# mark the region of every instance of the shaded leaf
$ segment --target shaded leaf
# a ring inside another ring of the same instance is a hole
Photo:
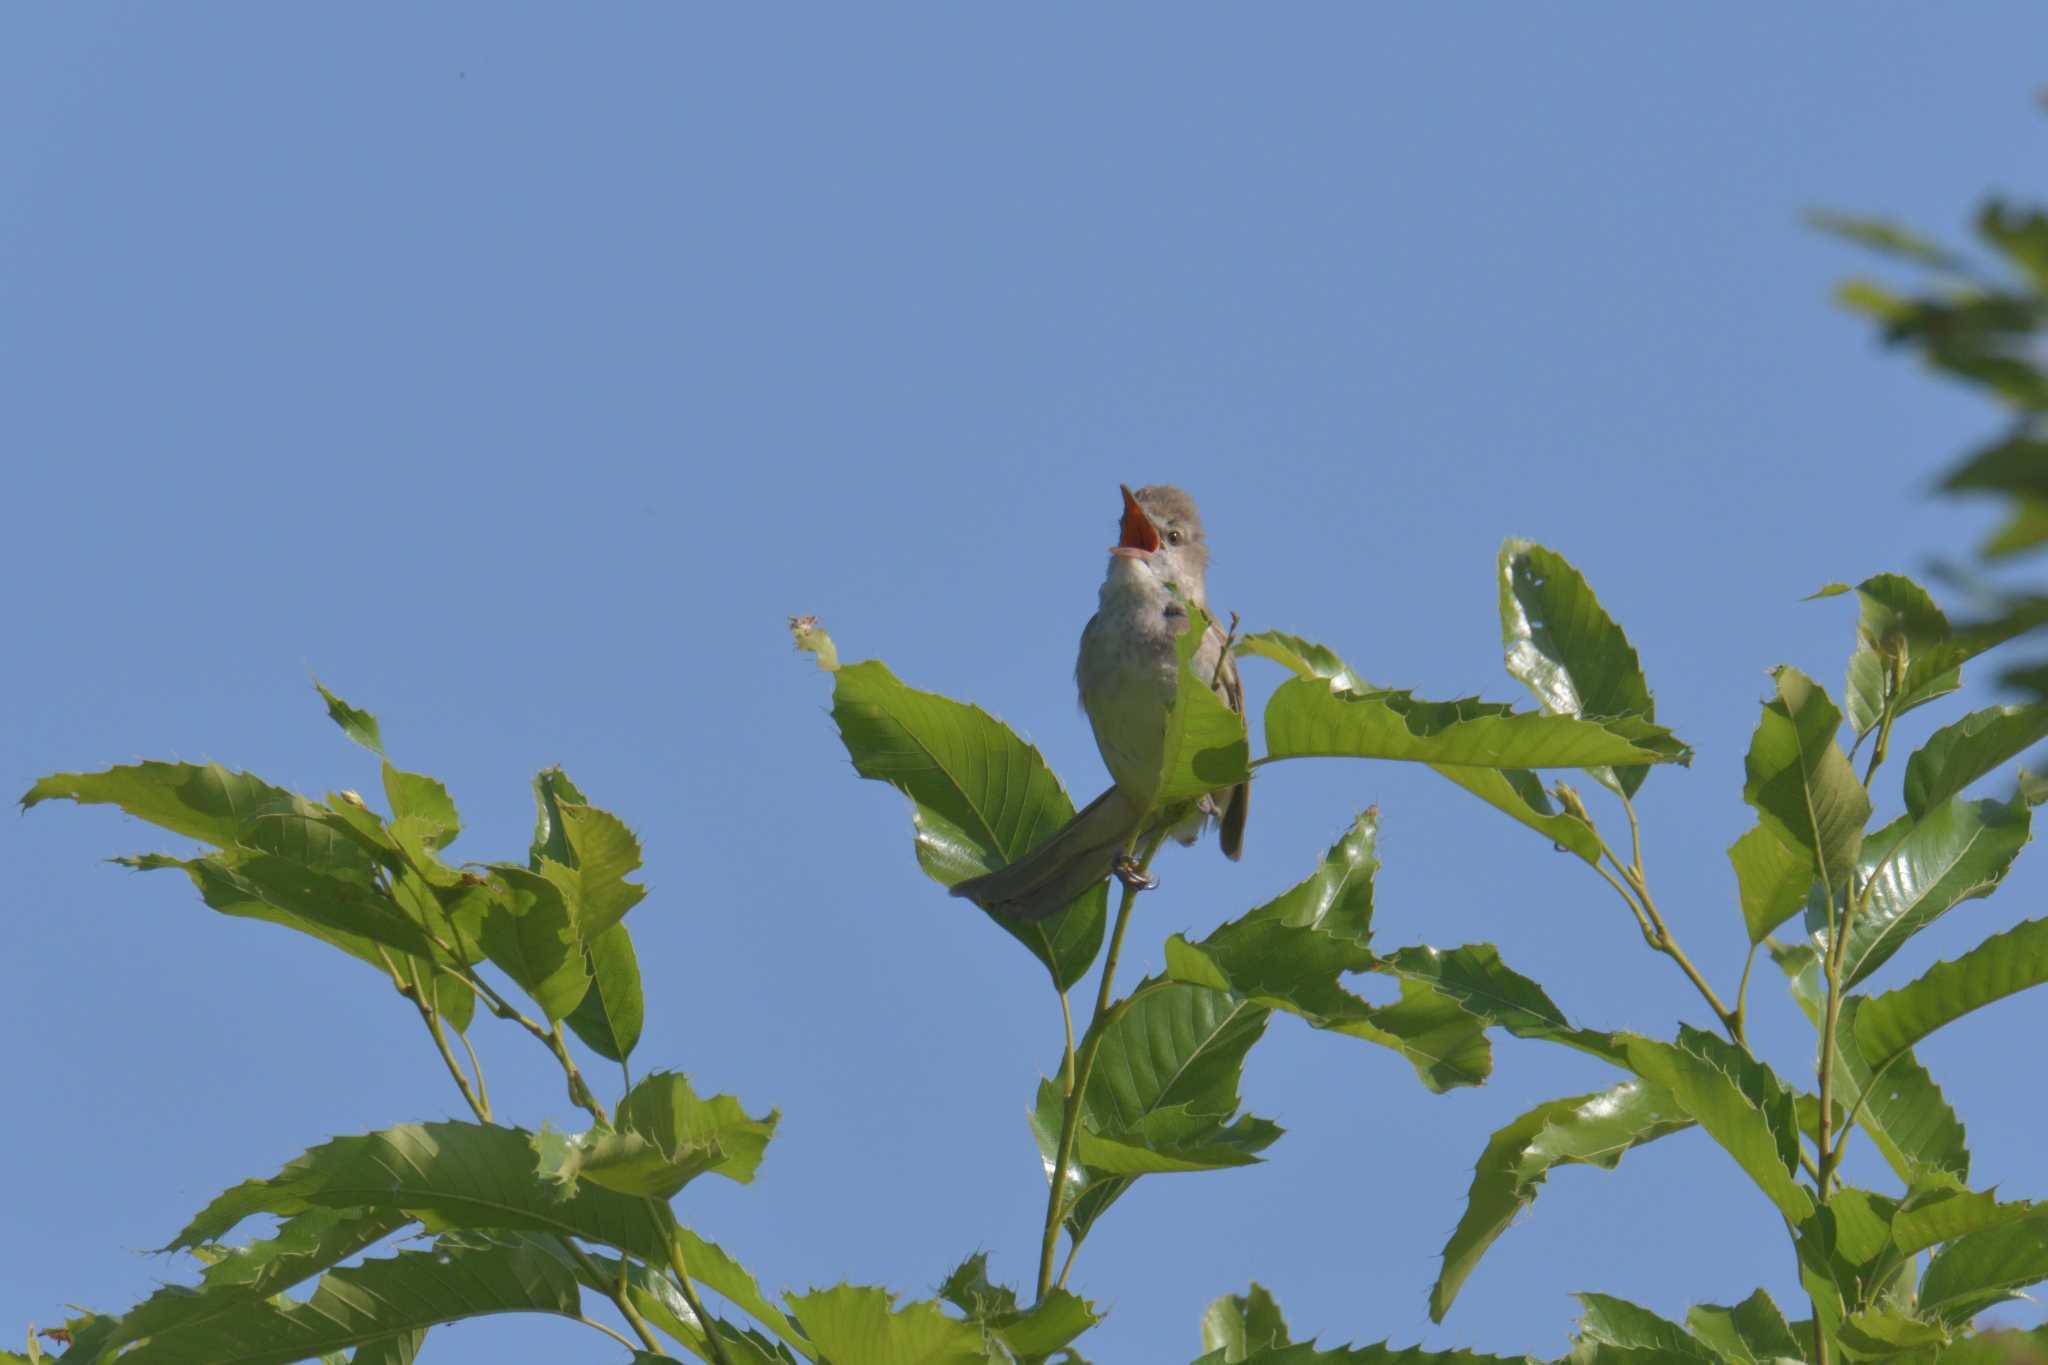
[[[1856,1015],[1855,1036],[1873,1066],[1881,1068],[1937,1029],[1978,1008],[2048,980],[2048,920],[2031,920],[1990,938],[1954,960],[1938,963],[1911,983],[1863,1002]]]
[[[1457,1005],[1483,1026],[1504,1028],[1516,1037],[1555,1042],[1626,1067],[1625,1053],[1615,1034],[1574,1027],[1538,984],[1505,965],[1493,944],[1472,944],[1445,951],[1423,945],[1400,949],[1382,958],[1378,970],[1399,976],[1406,985],[1424,985]]]
[[[626,878],[642,864],[639,841],[624,823],[608,812],[589,805],[560,801],[555,807],[570,855],[567,859],[549,857],[542,865],[551,862],[573,871],[573,877],[556,880],[572,893],[574,916],[579,934],[589,941],[605,933],[646,896],[645,887]]]
[[[1179,664],[1179,686],[1166,720],[1161,781],[1152,803],[1160,808],[1195,799],[1249,779],[1249,747],[1243,717],[1215,694],[1208,678],[1196,676],[1191,665],[1208,631],[1208,617],[1199,607],[1188,604],[1189,623],[1175,641]]]
[[[1804,905],[1813,882],[1813,858],[1804,848],[1790,847],[1767,823],[1759,823],[1731,845],[1727,853],[1736,873],[1740,903],[1752,946],[1760,943]]]
[[[1890,1221],[1890,1238],[1900,1254],[1908,1256],[1941,1243],[1953,1241],[1968,1234],[2048,1215],[2048,1210],[2033,1201],[1999,1202],[1992,1192],[1950,1187],[1914,1191],[1894,1212]]]
[[[1465,1210],[1442,1253],[1443,1266],[1431,1291],[1430,1318],[1441,1323],[1462,1286],[1489,1247],[1534,1200],[1553,1167],[1581,1163],[1611,1170],[1635,1147],[1692,1126],[1693,1119],[1667,1095],[1641,1081],[1631,1080],[1606,1091],[1549,1101],[1529,1111],[1495,1133],[1478,1159]]]
[[[578,940],[569,908],[559,887],[548,878],[513,864],[495,864],[491,869],[498,892],[493,898],[479,928],[479,941],[487,957],[539,1004],[551,1022],[565,1018],[579,1005],[590,987],[582,944]]]
[[[1741,1365],[1767,1365],[1778,1359],[1802,1360],[1812,1341],[1802,1343],[1794,1336],[1791,1327],[1765,1291],[1760,1289],[1734,1307],[1704,1304],[1689,1309],[1685,1323],[1694,1338],[1723,1359]]]
[[[1525,768],[1487,768],[1433,764],[1431,769],[1551,840],[1553,844],[1580,857],[1589,864],[1597,866],[1601,857],[1601,841],[1592,826],[1580,817],[1556,809],[1535,773]],[[1630,768],[1630,772],[1647,771],[1641,768]]]
[[[1549,714],[1598,718],[1635,716],[1654,721],[1654,703],[1634,647],[1601,605],[1583,576],[1559,554],[1530,541],[1511,539],[1504,543],[1499,556],[1499,604],[1507,671],[1528,686]],[[1647,766],[1598,772],[1601,781],[1625,795],[1633,795],[1648,773]]]
[[[60,773],[41,778],[20,798],[24,810],[56,797],[84,804],[112,804],[130,814],[174,833],[225,848],[239,844],[244,826],[263,815],[292,809],[297,798],[246,773],[232,772],[215,764],[145,762],[90,774]]]
[[[1714,1357],[1710,1351],[1679,1326],[1629,1301],[1598,1293],[1575,1294],[1585,1310],[1578,1327],[1579,1339],[1631,1351],[1651,1351],[1665,1357],[1688,1358],[1714,1365]]]
[[[912,800],[919,866],[946,887],[1013,862],[1060,829],[1075,812],[1071,801],[1037,750],[981,709],[904,686],[882,663],[871,661],[842,666],[835,672],[833,717],[859,775],[890,783]],[[992,914],[991,919],[1027,947],[1046,967],[1062,992],[1086,973],[1100,947],[1106,918],[1107,888],[1096,886],[1061,913],[1032,923]]]
[[[1967,658],[1950,639],[1953,633],[1946,617],[1920,585],[1903,575],[1883,574],[1866,579],[1855,587],[1859,605],[1858,643],[1849,660],[1845,701],[1848,721],[1859,740],[1877,726],[1883,712],[1888,661],[1905,663],[1893,709],[1894,717],[1956,690],[1960,683],[1959,666]]]
[[[580,1313],[581,1295],[572,1275],[555,1259],[528,1249],[503,1247],[480,1250],[442,1247],[429,1251],[412,1251],[329,1272],[307,1303],[254,1299],[180,1329],[158,1333],[121,1356],[125,1365],[187,1365],[196,1360],[215,1365],[280,1365],[348,1347],[375,1343],[433,1325],[492,1313],[541,1312],[573,1317]]]
[[[536,1172],[530,1133],[516,1128],[451,1121],[394,1127],[368,1134],[338,1138],[309,1150],[272,1177],[247,1181],[222,1193],[194,1218],[165,1249],[172,1250],[215,1241],[246,1218],[260,1214],[290,1217],[310,1209],[385,1210],[424,1219],[437,1228],[505,1229],[573,1236],[665,1262],[667,1244],[658,1221],[664,1206],[592,1186],[568,1201]]]
[[[444,785],[430,776],[398,770],[387,761],[382,766],[383,785],[392,813],[392,831],[402,846],[413,841],[430,851],[437,851],[453,841],[461,830],[459,814]]]
[[[1269,630],[1239,637],[1234,647],[1238,655],[1262,657],[1278,663],[1300,678],[1322,679],[1338,690],[1361,692],[1372,690],[1343,660],[1325,646],[1288,633]]]
[[[1210,1302],[1202,1318],[1202,1343],[1206,1351],[1222,1351],[1226,1362],[1243,1362],[1251,1352],[1292,1344],[1282,1313],[1268,1290],[1254,1282],[1246,1294],[1222,1296]]]

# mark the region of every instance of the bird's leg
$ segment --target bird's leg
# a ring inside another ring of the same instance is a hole
[[[1146,891],[1155,889],[1160,885],[1158,877],[1147,875],[1129,848],[1119,848],[1111,869],[1118,881],[1134,891]]]

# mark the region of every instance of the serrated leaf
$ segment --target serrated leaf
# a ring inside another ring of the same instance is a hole
[[[1499,604],[1507,671],[1525,684],[1549,714],[1593,718],[1634,716],[1654,721],[1654,703],[1634,647],[1601,605],[1583,576],[1558,553],[1529,541],[1510,539],[1503,544],[1499,559]],[[1647,766],[1596,772],[1601,781],[1625,795],[1633,795],[1648,773]]]
[[[1740,1365],[1769,1365],[1778,1359],[1801,1360],[1812,1342],[1800,1343],[1779,1309],[1764,1290],[1759,1289],[1733,1308],[1708,1304],[1696,1305],[1688,1311],[1686,1325],[1693,1337],[1724,1360]]]
[[[1285,632],[1269,630],[1241,636],[1233,647],[1238,655],[1261,657],[1280,664],[1299,678],[1322,679],[1338,690],[1364,692],[1372,689],[1343,660],[1325,646]]]
[[[1847,1316],[1839,1331],[1838,1344],[1844,1355],[1851,1359],[1888,1359],[1911,1353],[1924,1353],[1946,1344],[1952,1335],[1941,1323],[1927,1320],[1896,1304],[1886,1303],[1861,1308]]]
[[[1601,842],[1596,831],[1588,822],[1554,807],[1538,776],[1526,768],[1487,768],[1431,764],[1432,770],[1551,840],[1553,844],[1596,866],[1601,860]],[[1647,771],[1631,767],[1630,772]]]
[[[1813,884],[1813,859],[1805,849],[1791,847],[1765,823],[1759,823],[1729,847],[1728,856],[1737,876],[1739,899],[1752,946],[1760,944],[1779,926],[1802,908]]]
[[[1960,653],[1948,620],[1921,585],[1902,575],[1882,574],[1864,580],[1855,587],[1859,605],[1858,643],[1848,665],[1845,705],[1849,723],[1859,740],[1877,726],[1883,711],[1888,658],[1905,660],[1892,710],[1895,717],[1959,688],[1959,667],[1974,650]]]
[[[1204,1350],[1222,1351],[1225,1362],[1242,1362],[1250,1352],[1292,1344],[1284,1318],[1269,1291],[1254,1281],[1246,1294],[1223,1296],[1211,1301],[1204,1313],[1201,1326]]]
[[[479,927],[479,942],[487,957],[539,1004],[551,1022],[565,1018],[579,1005],[590,987],[583,950],[562,890],[546,877],[512,864],[494,864],[491,869],[497,890]]]
[[[1795,1179],[1800,1142],[1792,1095],[1766,1066],[1719,1038],[1682,1025],[1677,1042],[1670,1044],[1624,1035],[1629,1068],[1664,1091],[1723,1147],[1791,1222],[1802,1223],[1813,1211],[1812,1197]]]
[[[1341,986],[1341,977],[1373,968],[1378,961],[1369,950],[1376,815],[1367,811],[1329,851],[1315,873],[1274,900],[1218,928],[1198,944],[1174,934],[1165,945],[1167,979],[1239,993],[1261,1005],[1293,1013],[1315,1027],[1365,1039],[1403,1052],[1433,1088],[1483,1080],[1489,1059],[1479,1025],[1454,1010],[1414,997],[1386,1007],[1374,1006]]]
[[[2031,810],[2023,803],[1951,800],[1916,823],[1905,816],[1872,835],[1858,852],[1856,886],[1869,885],[1869,896],[1850,922],[1843,952],[1843,983],[1851,988],[1871,976],[1907,941],[1962,901],[1987,896],[2000,884],[2031,835]],[[1807,910],[1807,928],[1815,944],[1824,950],[1827,943],[1827,913],[1816,897]]]
[[[2037,1214],[1959,1237],[1932,1255],[1920,1284],[1919,1303],[1921,1310],[1950,1323],[1963,1323],[1978,1312],[2015,1296],[2016,1291],[2048,1279],[2048,1214]]]
[[[212,1200],[165,1249],[174,1250],[215,1241],[246,1218],[265,1213],[287,1218],[312,1209],[387,1210],[423,1219],[431,1228],[504,1229],[572,1236],[615,1247],[648,1259],[665,1260],[667,1244],[658,1221],[664,1206],[598,1188],[586,1188],[570,1201],[536,1172],[530,1133],[516,1128],[451,1121],[399,1126],[367,1134],[338,1138],[309,1150],[272,1177],[244,1182]]]
[[[1037,750],[981,709],[905,686],[878,661],[842,665],[834,674],[833,717],[859,775],[893,785],[912,800],[918,862],[929,876],[946,887],[1011,863],[1058,831],[1075,814],[1072,802]],[[1033,923],[991,913],[990,918],[1046,965],[1057,989],[1064,991],[1088,971],[1101,944],[1106,918],[1107,887],[1094,887],[1062,912]]]
[[[1781,667],[1774,672],[1776,697],[1765,704],[1746,759],[1744,797],[1759,813],[1762,825],[1788,846],[1805,851],[1812,858],[1815,872],[1838,896],[1845,893],[1870,811],[1869,801],[1835,737],[1841,718],[1825,692],[1796,669]]]
[[[1626,1300],[1600,1293],[1576,1293],[1585,1311],[1577,1328],[1580,1339],[1632,1351],[1650,1351],[1669,1357],[1688,1358],[1715,1365],[1713,1354],[1682,1328],[1652,1312]]]
[[[1936,1030],[1974,1010],[2048,980],[2048,920],[2031,920],[1990,938],[1954,960],[1936,964],[1915,981],[1862,1003],[1856,1018],[1856,1038],[1873,1065],[1880,1068]]]
[[[639,840],[625,824],[610,813],[586,804],[563,802],[558,805],[559,818],[572,855],[565,863],[576,870],[578,930],[587,940],[599,936],[619,921],[647,895],[645,887],[626,878],[642,864]]]
[[[1838,1025],[1833,1098],[1847,1112],[1861,1107],[1861,1125],[1902,1180],[1909,1185],[1941,1177],[1960,1181],[1968,1178],[1970,1163],[1964,1127],[1931,1077],[1909,1052],[1896,1058],[1873,1088],[1873,1070],[1856,1039],[1855,1018],[1864,998],[1852,996],[1844,1001]],[[1773,946],[1773,957],[1787,974],[1791,993],[1818,1033],[1825,1003],[1825,987],[1815,949],[1802,945],[1795,947]]]
[[[837,1365],[987,1365],[980,1330],[972,1324],[947,1316],[936,1302],[916,1301],[897,1307],[893,1295],[884,1289],[844,1285],[785,1297],[791,1311],[823,1355]]]
[[[1642,1081],[1631,1080],[1603,1092],[1562,1098],[1537,1106],[1493,1134],[1477,1162],[1464,1213],[1442,1252],[1443,1265],[1431,1292],[1430,1318],[1440,1323],[1479,1260],[1518,1215],[1533,1202],[1552,1168],[1577,1163],[1610,1170],[1632,1148],[1692,1126],[1694,1120],[1668,1096]]]
[[[637,958],[626,927],[622,923],[613,925],[587,944],[587,962],[590,984],[581,1002],[563,1021],[596,1054],[612,1061],[624,1061],[639,1041],[644,1021],[644,998]]]
[[[1597,721],[1513,711],[1504,705],[1471,699],[1442,703],[1421,702],[1405,691],[1336,692],[1328,682],[1296,678],[1278,687],[1264,712],[1268,759],[1324,756],[1386,759],[1483,768],[1594,768],[1619,764],[1689,762],[1691,752],[1661,727],[1634,717]]]
[[[432,1325],[501,1312],[543,1312],[573,1317],[580,1315],[581,1297],[573,1276],[554,1258],[523,1248],[441,1248],[412,1251],[329,1272],[307,1303],[254,1299],[176,1330],[156,1334],[122,1355],[123,1365],[185,1365],[198,1360],[213,1365],[285,1365],[330,1351],[379,1342]]]
[[[430,776],[398,770],[386,760],[382,769],[383,782],[393,818],[393,833],[404,843],[408,834],[430,851],[437,851],[453,841],[461,830],[459,815],[452,799],[444,785]]]
[[[738,1100],[728,1094],[699,1099],[680,1073],[655,1072],[642,1080],[621,1100],[610,1126],[571,1136],[543,1133],[536,1141],[542,1175],[563,1184],[584,1181],[626,1194],[669,1200],[697,1175],[715,1173],[739,1183],[750,1183],[780,1116],[776,1112],[759,1119],[747,1115]]]
[[[1985,1230],[2048,1215],[2048,1209],[2032,1201],[1999,1202],[1993,1192],[1949,1187],[1913,1191],[1892,1215],[1890,1222],[1890,1238],[1901,1255],[1909,1256],[1928,1248]]]
[[[1977,711],[1936,732],[1908,761],[1904,781],[1904,797],[1909,815],[1917,821],[1964,790],[1971,783],[2048,737],[2048,703],[2019,706],[1999,706]]]
[[[216,764],[143,762],[95,773],[59,773],[40,778],[19,800],[24,810],[50,799],[63,798],[82,804],[113,804],[126,813],[180,835],[225,848],[239,844],[244,826],[267,813],[291,810],[298,798],[247,773],[232,772]]]
[[[329,716],[351,740],[381,757],[384,753],[379,724],[375,716],[352,706],[327,689],[316,677],[314,681],[316,689],[324,702]]]
[[[1573,1026],[1539,985],[1506,965],[1492,944],[1472,944],[1445,951],[1424,945],[1400,949],[1382,958],[1377,969],[1400,977],[1406,985],[1420,985],[1449,1000],[1484,1027],[1500,1027],[1521,1038],[1556,1042],[1623,1067],[1627,1063],[1617,1035]]]
[[[1100,1320],[1092,1304],[1065,1290],[1056,1288],[1030,1309],[1020,1309],[1014,1289],[991,1283],[986,1274],[987,1253],[975,1253],[952,1272],[938,1290],[941,1299],[962,1311],[970,1321],[992,1332],[1015,1354],[1025,1359],[1041,1358],[1061,1349]]]

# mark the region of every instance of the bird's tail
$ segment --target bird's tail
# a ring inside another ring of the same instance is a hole
[[[1118,852],[1128,846],[1145,813],[1117,788],[1113,786],[1068,821],[1047,840],[1004,868],[953,885],[950,894],[967,897],[985,909],[1026,921],[1042,919],[1061,910],[1109,875]]]

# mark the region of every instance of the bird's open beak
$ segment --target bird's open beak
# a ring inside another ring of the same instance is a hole
[[[1120,485],[1124,503],[1119,544],[1111,548],[1111,553],[1131,558],[1146,558],[1159,549],[1161,543],[1158,531],[1127,485]]]

